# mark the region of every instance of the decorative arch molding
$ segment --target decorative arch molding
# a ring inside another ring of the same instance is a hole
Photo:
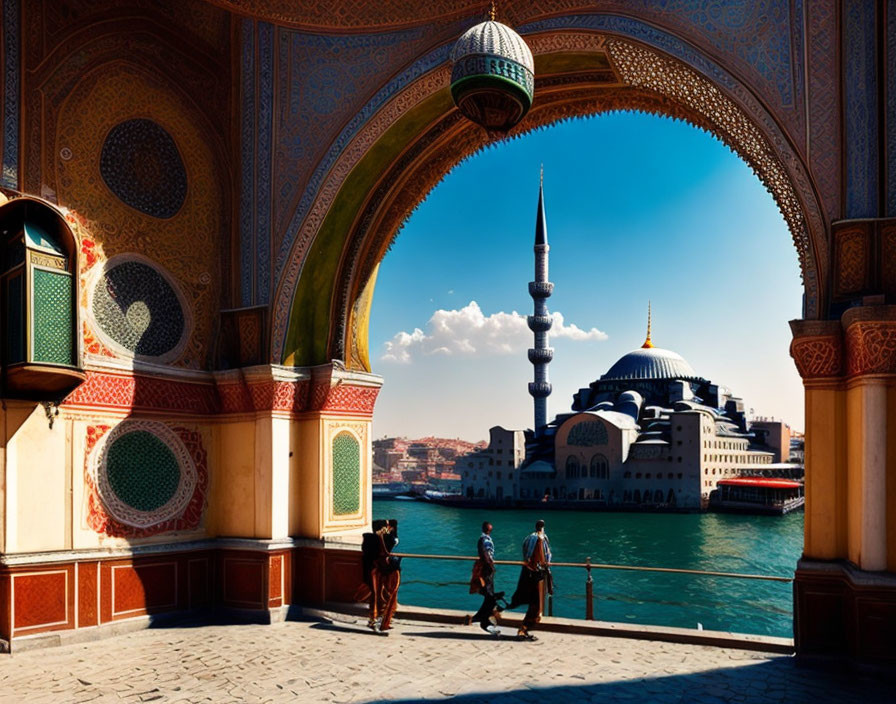
[[[465,122],[452,107],[447,92],[449,66],[435,58],[445,53],[442,47],[420,61],[434,67],[411,82],[377,110],[334,159],[293,239],[273,305],[272,349],[276,362],[303,363],[332,358],[344,359],[351,368],[369,369],[366,346],[366,325],[375,269],[403,222],[452,167],[490,144],[485,132]],[[798,254],[805,288],[804,318],[817,318],[825,295],[828,261],[826,223],[805,164],[775,119],[748,88],[693,48],[659,30],[627,19],[628,26],[608,21],[620,18],[585,16],[592,25],[598,18],[620,31],[635,25],[640,33],[639,39],[564,25],[562,31],[544,23],[523,27],[538,62],[563,53],[605,53],[616,76],[617,84],[597,89],[584,71],[538,77],[536,106],[513,137],[560,120],[612,111],[630,109],[682,119],[714,135],[743,158],[773,195],[790,229]],[[380,144],[399,120],[419,112],[423,126],[405,135],[401,151],[380,167],[380,178],[364,192],[363,204],[353,209],[353,218],[340,233],[342,246],[326,330],[322,329],[324,314],[316,315],[313,336],[327,335],[327,349],[297,349],[296,338],[310,334],[307,326],[300,334],[297,328],[299,279],[311,245],[337,201],[345,196],[353,170]]]

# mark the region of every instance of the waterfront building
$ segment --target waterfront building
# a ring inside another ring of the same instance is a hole
[[[463,496],[469,499],[485,499],[500,502],[517,498],[520,492],[519,479],[519,470],[526,458],[526,445],[525,432],[521,430],[508,430],[498,425],[490,429],[490,439],[487,447],[457,458],[456,470],[460,477]]]

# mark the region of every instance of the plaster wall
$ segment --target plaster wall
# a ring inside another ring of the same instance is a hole
[[[256,494],[255,467],[256,455],[255,420],[245,419],[214,426],[213,432],[216,455],[208,512],[209,533],[216,536],[241,537],[256,537]]]
[[[71,543],[70,522],[71,511],[70,494],[71,484],[69,455],[68,424],[57,421],[52,431],[42,408],[32,403],[7,401],[5,415],[7,495],[6,535],[7,539],[6,552],[40,551],[65,549]]]

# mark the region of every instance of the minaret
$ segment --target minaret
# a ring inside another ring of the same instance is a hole
[[[534,347],[528,350],[528,358],[534,367],[534,381],[528,384],[528,390],[534,401],[534,430],[537,437],[541,435],[547,423],[547,398],[551,393],[552,387],[548,380],[548,366],[553,356],[553,349],[548,346],[549,331],[552,326],[552,320],[547,310],[546,299],[552,294],[553,284],[548,281],[548,255],[549,251],[543,193],[543,167],[540,176],[539,197],[537,209],[534,250],[535,254],[535,281],[529,283],[529,292],[534,301],[534,315],[528,316],[528,325],[534,334]]]

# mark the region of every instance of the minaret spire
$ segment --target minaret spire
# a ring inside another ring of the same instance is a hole
[[[653,348],[654,346],[651,339],[651,304],[649,300],[648,305],[647,332],[645,341],[642,346],[642,348]]]
[[[548,380],[548,366],[553,356],[553,350],[548,346],[549,332],[552,326],[552,320],[547,309],[546,300],[552,293],[553,285],[548,279],[548,254],[549,250],[543,190],[543,165],[540,171],[539,194],[536,217],[534,252],[535,252],[535,281],[529,282],[529,292],[534,302],[534,315],[528,316],[528,325],[534,334],[534,346],[528,350],[528,358],[534,367],[534,380],[528,384],[528,390],[534,401],[534,429],[536,436],[542,435],[547,422],[547,398],[551,393],[552,387]]]

